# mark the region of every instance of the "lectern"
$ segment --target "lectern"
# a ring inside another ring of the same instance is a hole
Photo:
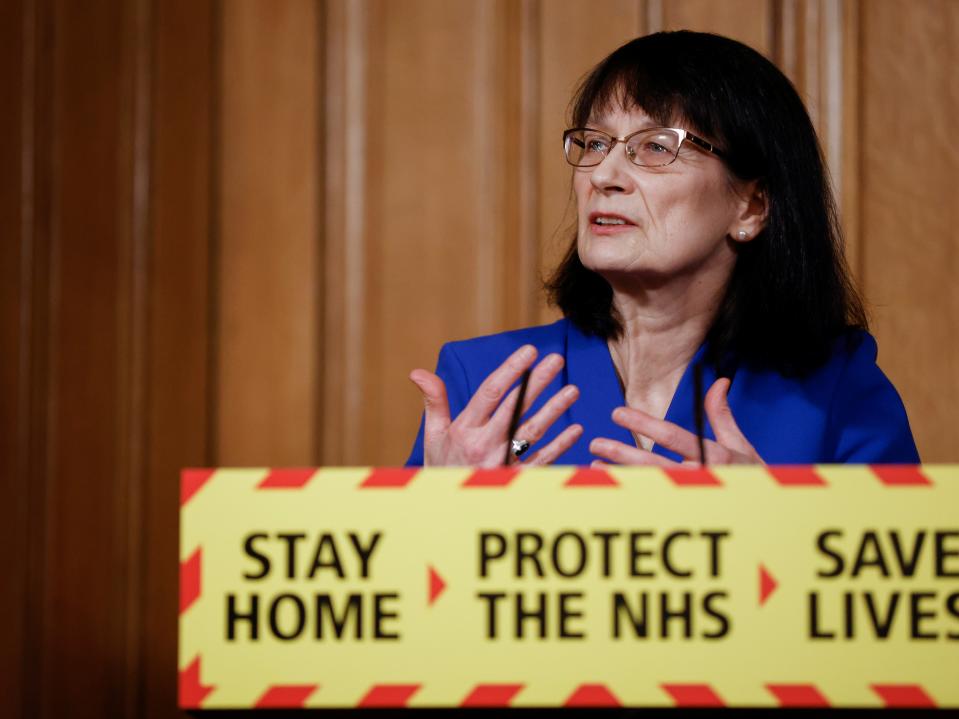
[[[179,701],[182,708],[741,706],[746,707],[959,707],[959,465],[845,466],[681,468],[301,468],[189,469],[181,473]]]

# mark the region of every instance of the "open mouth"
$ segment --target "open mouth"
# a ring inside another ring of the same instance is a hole
[[[619,215],[608,213],[591,213],[589,217],[590,223],[593,229],[613,231],[612,230],[636,226],[628,219]]]

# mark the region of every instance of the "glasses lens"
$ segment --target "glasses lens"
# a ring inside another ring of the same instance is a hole
[[[582,167],[598,165],[609,151],[612,141],[611,137],[601,132],[588,130],[572,130],[566,132],[564,142],[567,161],[572,165]]]
[[[627,155],[637,165],[648,167],[654,167],[668,165],[674,161],[678,153],[681,142],[681,138],[679,134],[670,130],[654,129],[647,132],[641,133],[630,138],[627,147]]]

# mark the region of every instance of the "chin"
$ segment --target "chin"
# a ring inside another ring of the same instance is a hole
[[[664,268],[651,261],[652,258],[634,253],[627,254],[620,251],[596,251],[595,247],[588,252],[580,252],[580,259],[583,266],[602,277],[612,288],[626,291],[630,288],[643,287],[649,288],[658,287],[668,283],[671,273]]]
[[[638,252],[631,242],[629,245],[604,238],[592,239],[578,250],[580,261],[587,269],[602,275],[608,272],[621,273],[636,270],[642,271],[644,264],[642,255],[646,253]]]

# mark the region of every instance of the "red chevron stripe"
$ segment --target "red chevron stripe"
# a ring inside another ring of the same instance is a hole
[[[309,697],[320,687],[316,684],[311,685],[274,685],[269,687],[254,704],[254,708],[302,708]]]
[[[830,706],[828,701],[815,685],[811,684],[767,684],[766,689],[775,696],[781,707],[826,707]]]
[[[419,468],[376,468],[371,472],[361,484],[359,488],[401,488],[407,486],[413,479]]]
[[[706,468],[700,467],[680,467],[676,468],[664,468],[664,471],[675,484],[682,486],[723,486],[721,482],[711,471]]]
[[[724,702],[708,684],[662,684],[662,689],[669,693],[678,707],[719,707],[726,706]]]
[[[183,469],[181,472],[180,497],[180,507],[184,506],[202,487],[212,476],[216,470],[214,469]]]
[[[475,470],[463,483],[462,487],[506,487],[513,481],[518,472],[517,468],[509,467],[504,468],[484,469]]]
[[[911,485],[928,486],[933,483],[921,472],[921,467],[913,465],[871,465],[871,470],[883,484],[892,486],[903,485]]]
[[[618,707],[622,705],[618,698],[603,684],[581,684],[570,696],[563,705],[567,707]]]
[[[357,707],[404,707],[412,696],[418,691],[421,685],[417,684],[406,685],[398,684],[382,684],[373,686],[359,703]]]
[[[475,686],[468,696],[461,702],[460,707],[504,707],[509,706],[514,697],[522,690],[524,684],[480,684]]]
[[[781,485],[788,486],[827,486],[826,482],[816,471],[812,466],[768,466],[766,469],[773,479]]]
[[[200,683],[200,659],[198,655],[186,669],[180,670],[178,680],[178,707],[182,709],[191,709],[200,708],[206,697],[214,690],[216,686],[205,686]]]
[[[184,562],[180,562],[179,585],[179,614],[184,613],[196,600],[200,596],[201,588],[202,548],[197,548],[191,556]]]
[[[921,707],[936,707],[935,703],[920,685],[910,684],[874,684],[870,687],[881,699],[885,707],[890,708]]]
[[[592,486],[619,487],[620,485],[607,471],[599,469],[583,467],[579,469],[566,481],[564,486],[569,487]]]
[[[306,485],[313,477],[317,470],[314,468],[275,468],[270,470],[266,477],[257,485],[257,489],[299,489]]]

